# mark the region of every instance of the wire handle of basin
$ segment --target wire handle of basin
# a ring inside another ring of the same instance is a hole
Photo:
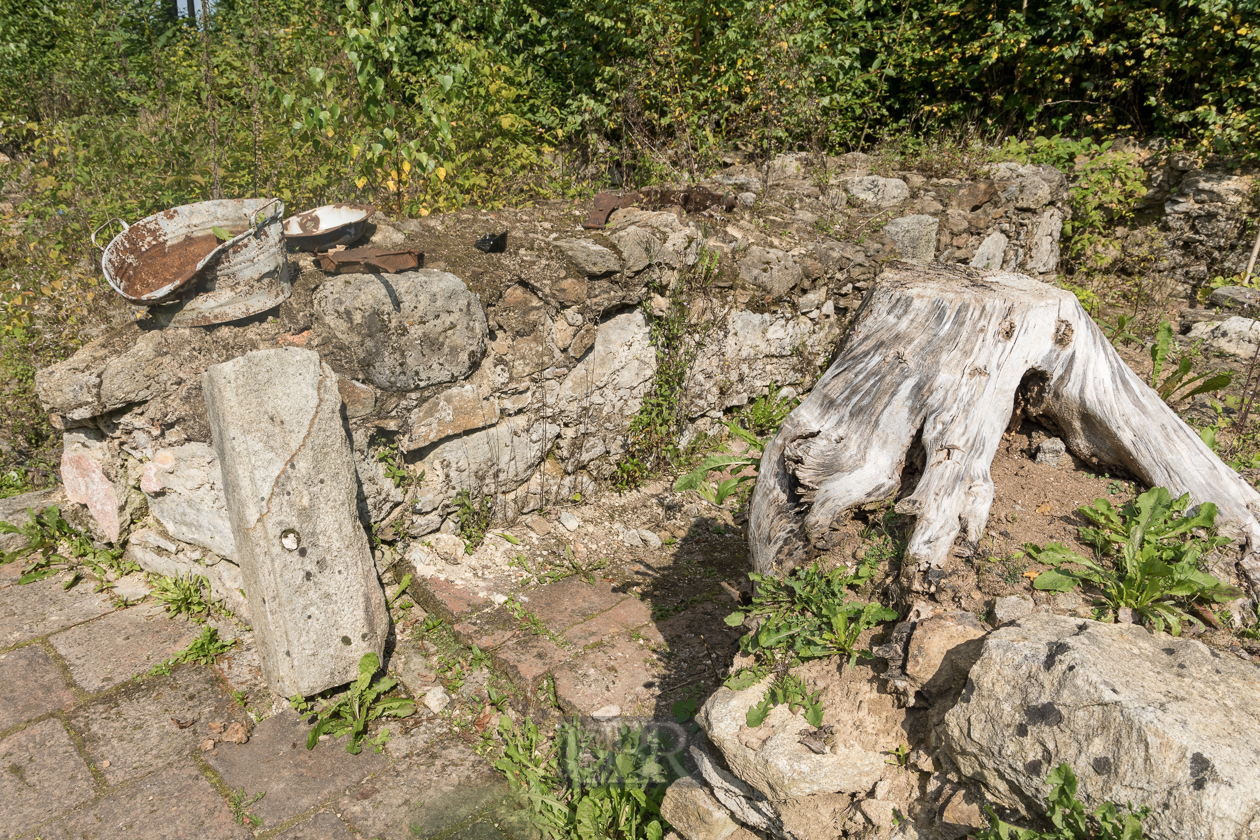
[[[261,226],[258,219],[263,210],[273,205],[278,205],[278,209],[266,219],[263,223],[284,215],[284,204],[282,200],[278,198],[273,198],[258,208],[251,214],[250,221],[251,227],[257,228]]]
[[[129,229],[129,225],[122,219],[118,217],[114,217],[99,225],[91,234],[91,241],[94,247],[102,248],[96,241],[96,235],[105,227],[115,221],[119,222],[122,226],[124,232]]]

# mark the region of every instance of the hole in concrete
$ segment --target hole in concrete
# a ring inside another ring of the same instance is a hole
[[[282,532],[280,540],[282,547],[289,551],[293,551],[298,549],[300,544],[300,535],[294,529],[287,529]]]

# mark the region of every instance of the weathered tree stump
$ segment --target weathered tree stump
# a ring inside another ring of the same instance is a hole
[[[1071,453],[1096,464],[1121,467],[1144,483],[1218,505],[1218,528],[1246,541],[1243,570],[1253,589],[1259,590],[1260,495],[1218,457],[1122,360],[1073,295],[1022,275],[894,263],[880,278],[863,303],[837,357],[811,393],[788,417],[764,454],[752,499],[749,532],[754,567],[761,573],[783,573],[811,557],[837,519],[851,507],[889,498],[899,491],[908,454],[922,460],[923,471],[914,489],[895,508],[916,518],[906,554],[906,566],[921,572],[942,565],[953,549],[974,550],[985,528],[994,494],[990,467],[1000,441],[1017,410],[1058,430]]]

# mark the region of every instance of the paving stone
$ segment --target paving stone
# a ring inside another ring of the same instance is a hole
[[[231,789],[243,788],[247,799],[262,790],[267,795],[251,807],[251,811],[261,819],[265,827],[277,825],[356,785],[369,775],[384,768],[386,761],[369,746],[356,756],[345,752],[345,739],[332,739],[319,743],[314,750],[308,751],[305,746],[310,727],[292,711],[285,711],[264,720],[255,727],[247,745],[222,744],[205,757]]]
[[[75,749],[70,737],[61,721],[51,718],[0,740],[0,797],[0,838],[15,837],[44,821],[91,798],[95,791],[91,773]]]
[[[0,656],[0,732],[8,729],[24,721],[55,710],[68,708],[73,705],[74,697],[66,685],[60,671],[47,652],[37,645],[31,645]]]
[[[632,630],[649,623],[652,616],[647,605],[635,598],[628,598],[610,609],[572,627],[565,631],[564,638],[578,648],[584,648],[589,645],[606,640],[615,633]]]
[[[52,636],[50,641],[61,656],[65,658],[74,679],[85,691],[96,692],[142,673],[187,647],[189,643],[200,635],[200,629],[189,621],[168,619],[157,607],[141,607],[118,611]]]
[[[554,673],[557,698],[563,710],[576,714],[588,715],[609,705],[617,705],[626,715],[650,715],[654,712],[661,668],[659,662],[650,650],[627,637],[616,637],[609,642],[589,651],[560,667]]]
[[[354,840],[344,823],[333,814],[328,812],[320,812],[310,819],[292,827],[288,830],[276,836],[273,840]]]
[[[340,798],[334,808],[352,828],[366,836],[383,840],[411,840],[416,837],[429,837],[458,825],[504,798],[508,792],[506,781],[469,747],[458,740],[442,740],[405,763],[395,765],[389,772],[376,777],[359,789]]]
[[[526,691],[532,691],[541,679],[570,658],[571,652],[560,647],[545,637],[531,636],[520,639],[494,651],[492,657],[495,664],[514,682]]]
[[[447,836],[444,840],[503,840],[504,834],[489,820],[481,820],[467,827],[454,832]]]
[[[526,608],[538,616],[546,626],[554,632],[561,633],[576,624],[592,616],[608,610],[627,598],[627,594],[614,592],[610,584],[599,580],[592,586],[575,575],[530,591],[527,595]]]
[[[179,764],[152,775],[105,798],[78,812],[70,814],[40,830],[40,836],[46,840],[117,840],[121,838],[153,840],[244,840],[252,834],[235,821],[227,804],[192,765]]]
[[[515,617],[499,606],[480,613],[453,625],[452,629],[462,644],[469,645],[476,645],[481,649],[489,651],[500,647],[520,635],[521,629],[520,623]]]
[[[264,706],[268,705],[266,698],[273,695],[263,676],[262,668],[252,633],[246,633],[241,636],[237,645],[230,651],[218,659],[215,669],[228,684],[231,691],[243,692],[249,699],[251,704]]]
[[[11,585],[0,588],[0,646],[7,647],[63,629],[97,617],[113,610],[108,597],[102,593],[93,593],[89,585],[81,584],[69,590],[62,590],[61,575],[26,585]]]
[[[229,725],[236,721],[248,726],[249,720],[242,709],[223,691],[210,668],[185,664],[169,676],[150,679],[75,710],[69,717],[69,725],[82,735],[89,755],[104,774],[109,785],[114,786],[152,772],[178,758],[199,751],[202,741],[216,737],[209,727],[213,721]]]
[[[412,587],[413,598],[428,611],[437,613],[439,617],[451,621],[456,621],[465,616],[481,610],[490,605],[490,601],[475,592],[450,581],[435,577],[428,577],[420,581]]]

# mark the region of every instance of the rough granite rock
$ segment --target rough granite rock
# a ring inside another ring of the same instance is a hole
[[[908,185],[902,180],[870,175],[854,178],[847,183],[846,189],[850,197],[856,202],[881,209],[895,206],[910,199],[910,191]]]
[[[886,759],[878,752],[839,742],[826,754],[816,754],[800,742],[800,730],[807,725],[802,717],[792,713],[785,704],[772,709],[761,726],[751,730],[745,725],[748,709],[763,699],[771,678],[741,691],[721,687],[709,698],[696,716],[696,721],[719,751],[735,775],[771,799],[788,799],[816,794],[865,792],[880,778]],[[755,747],[748,745],[753,737],[758,742]]]
[[[928,706],[959,691],[965,682],[969,671],[979,654],[982,639],[988,631],[971,613],[954,611],[940,613],[917,622],[907,648],[903,671],[912,690],[910,697],[910,705],[919,705],[922,699]]]
[[[621,261],[615,252],[589,239],[556,240],[553,244],[564,253],[579,271],[589,277],[598,277],[620,272],[622,267]]]
[[[1043,212],[1039,218],[1032,237],[1032,242],[1028,258],[1023,268],[1025,272],[1037,274],[1052,273],[1057,267],[1060,256],[1060,237],[1064,219],[1062,211],[1056,208],[1050,208]]]
[[[453,387],[431,398],[414,411],[410,416],[411,435],[402,447],[408,451],[424,447],[457,434],[494,425],[500,418],[498,401],[495,397],[484,394],[482,389],[476,384],[470,383]]]
[[[207,369],[202,381],[216,450],[222,468],[225,496],[263,669],[270,687],[282,696],[309,695],[356,679],[359,659],[369,651],[381,656],[390,624],[384,597],[356,509],[357,484],[350,442],[343,425],[336,375],[313,351],[295,348],[256,351]]]
[[[1008,237],[998,231],[994,231],[987,236],[978,247],[974,256],[970,262],[971,267],[986,270],[1000,270],[1002,265],[1009,241]]]
[[[168,534],[178,540],[205,548],[223,557],[236,560],[235,547],[222,487],[222,475],[215,449],[206,443],[190,442],[177,447],[160,449],[144,467],[140,485],[148,500],[149,509]]]
[[[904,261],[920,264],[931,263],[934,257],[939,223],[937,218],[927,215],[911,215],[891,220],[883,229],[883,234],[895,243],[899,255]]]
[[[743,282],[763,290],[776,298],[790,291],[802,278],[802,273],[800,268],[786,252],[777,249],[758,247],[751,247],[737,263],[740,277]]]
[[[361,367],[371,384],[388,391],[409,391],[429,385],[458,380],[472,372],[484,356],[488,330],[484,311],[478,299],[457,276],[441,271],[421,270],[398,274],[337,276],[327,279],[313,294],[318,339],[337,344]]]
[[[1190,329],[1189,336],[1191,340],[1202,340],[1204,351],[1217,352],[1243,359],[1249,359],[1253,357],[1260,342],[1260,322],[1240,316],[1233,316],[1219,322],[1204,322],[1196,324]]]
[[[1256,289],[1237,286],[1224,286],[1213,291],[1209,299],[1209,304],[1226,309],[1246,310],[1250,309],[1254,311],[1260,307],[1260,290]]]
[[[719,326],[702,347],[689,373],[688,386],[691,390],[689,409],[693,417],[715,410],[745,404],[771,386],[801,381],[801,349],[807,354],[813,352],[832,336],[828,330],[815,331],[807,318],[786,316],[779,313],[761,313],[739,310],[731,313],[725,324]]]
[[[739,828],[729,814],[697,780],[687,775],[674,781],[666,791],[660,806],[661,815],[685,840],[724,840]]]
[[[636,274],[644,270],[661,255],[664,247],[662,243],[648,231],[637,226],[632,225],[620,231],[610,234],[609,238],[621,249],[624,270],[630,274]]]
[[[1260,674],[1255,667],[1190,640],[1153,632],[1139,625],[1109,624],[1039,612],[992,632],[987,638],[958,704],[948,712],[940,732],[946,754],[965,776],[980,781],[995,800],[1026,813],[1040,810],[1048,790],[1046,775],[1062,762],[1073,766],[1079,781],[1078,795],[1089,811],[1107,801],[1151,806],[1152,811],[1142,827],[1150,840],[1237,840],[1260,837],[1260,755],[1253,736],[1260,728]]]
[[[114,482],[105,472],[105,465],[114,465],[108,449],[98,432],[85,429],[76,429],[63,434],[63,452],[60,467],[60,472],[68,502],[84,505],[105,540],[111,543],[118,543],[124,523],[123,507],[126,501],[127,490],[125,482]]]

